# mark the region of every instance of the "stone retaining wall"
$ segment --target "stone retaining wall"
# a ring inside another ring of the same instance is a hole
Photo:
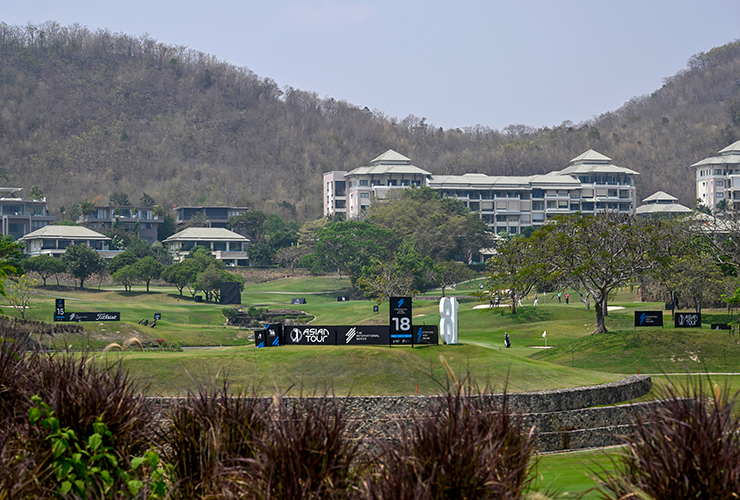
[[[652,403],[593,408],[597,406],[611,405],[640,397],[651,389],[651,379],[647,376],[631,376],[616,382],[594,386],[538,392],[476,396],[484,398],[494,398],[498,405],[502,405],[505,397],[507,407],[514,413],[521,414],[526,427],[534,426],[538,431],[537,451],[554,451],[617,444],[618,436],[630,432],[635,412],[646,412]],[[360,397],[336,398],[336,403],[344,405],[344,416],[358,424],[360,432],[380,438],[391,438],[399,432],[399,424],[410,423],[414,417],[427,415],[438,396],[368,396]],[[162,415],[176,398],[147,398],[154,412]],[[293,402],[301,405],[302,398],[285,398],[286,403]]]

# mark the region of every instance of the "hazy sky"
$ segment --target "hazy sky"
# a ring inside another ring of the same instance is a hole
[[[310,90],[402,119],[410,114],[426,118],[429,123],[446,128],[482,125],[500,129],[510,124],[524,124],[536,127],[557,125],[568,119],[577,123],[616,109],[632,97],[649,93],[661,87],[662,79],[684,69],[690,56],[740,38],[740,0],[643,0],[511,1],[297,0],[213,0],[209,1],[133,0],[111,2],[102,0],[0,0],[0,21],[10,24],[37,24],[51,20],[64,25],[79,23],[93,30],[104,28],[133,35],[147,34],[158,41],[202,51],[276,81],[278,85]]]

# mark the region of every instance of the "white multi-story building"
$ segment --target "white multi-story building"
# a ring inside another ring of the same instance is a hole
[[[372,161],[370,166],[357,168],[349,172],[334,171],[324,174],[324,215],[343,213],[349,218],[356,217],[375,200],[386,198],[388,190],[412,186],[427,186],[438,191],[441,195],[459,199],[473,212],[477,212],[495,232],[520,233],[524,226],[541,226],[551,216],[578,212],[589,213],[613,211],[634,215],[636,203],[634,176],[639,174],[632,170],[611,164],[611,159],[593,150],[588,151],[570,161],[570,165],[563,170],[541,175],[523,176],[491,176],[483,174],[435,175],[411,164],[411,159],[390,150]]]
[[[740,140],[719,151],[719,156],[706,158],[692,165],[696,170],[696,197],[704,205],[713,210],[723,200],[727,200],[728,208],[732,208],[736,211],[740,210]]]

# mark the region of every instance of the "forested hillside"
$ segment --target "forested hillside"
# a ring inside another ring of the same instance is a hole
[[[444,131],[415,116],[400,119],[307,91],[279,87],[278,83],[194,50],[157,43],[154,39],[50,24],[21,27],[0,24],[0,164],[9,179],[0,182],[26,188],[39,185],[54,210],[83,201],[105,201],[111,193],[124,193],[136,201],[144,191],[164,206],[202,203],[244,205],[300,221],[321,216],[321,172],[356,168],[390,148],[410,157],[421,168],[440,174],[474,172],[505,175],[543,173],[565,167],[569,160],[591,147],[614,159],[615,164],[640,171],[637,186],[640,199],[663,189],[689,205],[694,199],[693,171],[687,166],[740,138],[740,41],[692,56],[686,68],[665,81],[664,86],[649,96],[635,97],[620,108],[578,125],[567,121],[556,127],[536,129],[514,124],[500,131],[481,126]]]

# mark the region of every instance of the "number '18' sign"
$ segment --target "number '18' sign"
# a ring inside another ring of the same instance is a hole
[[[391,345],[396,344],[413,344],[412,319],[412,302],[411,297],[390,297],[390,341]]]

